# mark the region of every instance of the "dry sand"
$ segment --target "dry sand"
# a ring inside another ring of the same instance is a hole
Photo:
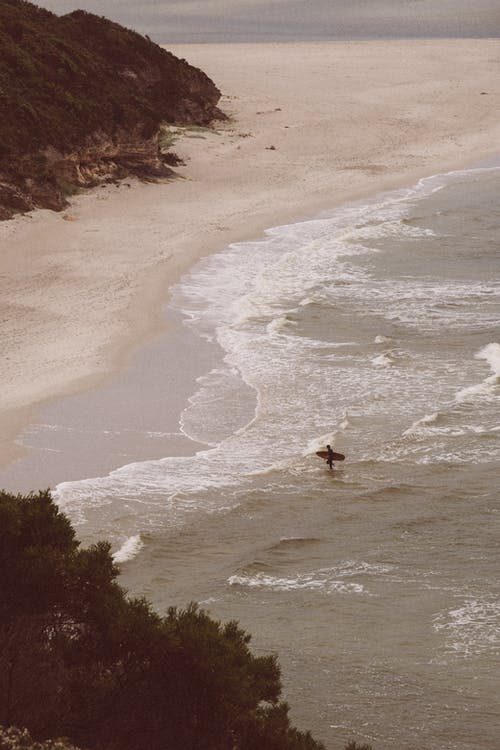
[[[160,313],[169,285],[198,258],[236,240],[258,237],[266,227],[303,218],[347,200],[416,181],[420,177],[470,164],[499,151],[500,117],[499,41],[492,40],[420,40],[283,44],[184,45],[168,48],[209,73],[223,92],[222,107],[232,118],[213,133],[186,131],[173,147],[186,161],[182,179],[165,184],[98,189],[78,198],[63,215],[42,211],[0,225],[1,264],[0,315],[2,354],[0,361],[0,412],[2,419],[0,462],[7,463],[19,451],[13,440],[41,402],[59,395],[80,391],[123,366],[134,347],[163,325]]]

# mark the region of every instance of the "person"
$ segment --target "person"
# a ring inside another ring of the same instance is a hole
[[[328,454],[327,459],[326,457],[326,461],[331,471],[333,468],[334,453],[329,443],[326,447]]]

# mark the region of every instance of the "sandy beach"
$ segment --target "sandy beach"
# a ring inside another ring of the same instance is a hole
[[[259,237],[265,228],[312,215],[342,202],[415,182],[418,178],[472,164],[497,153],[500,134],[499,44],[494,40],[423,40],[270,44],[185,45],[168,48],[206,72],[222,90],[221,107],[231,118],[211,132],[186,130],[172,147],[187,164],[178,170],[182,178],[160,185],[126,181],[119,187],[99,188],[77,198],[62,215],[43,210],[0,225],[2,287],[0,293],[2,356],[0,364],[2,430],[0,462],[5,465],[20,452],[14,438],[36,413],[36,406],[57,396],[82,391],[123,367],[133,350],[165,325],[160,312],[169,286],[198,259],[234,241]]]

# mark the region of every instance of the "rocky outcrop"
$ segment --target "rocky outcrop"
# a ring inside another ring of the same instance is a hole
[[[15,213],[41,207],[59,210],[67,204],[67,196],[77,189],[132,174],[148,179],[172,175],[170,156],[160,153],[158,139],[160,122],[204,125],[224,117],[217,107],[220,93],[214,83],[202,72],[138,34],[100,17],[81,11],[59,17],[24,0],[1,0],[0,16],[0,218],[7,218]]]
[[[80,147],[69,153],[63,153],[49,146],[43,153],[50,170],[58,184],[82,187],[89,187],[105,180],[119,179],[129,174],[133,174],[143,178],[155,178],[173,175],[172,170],[165,165],[164,156],[159,152],[158,131],[148,138],[139,127],[118,130],[112,137],[102,131],[95,131]]]

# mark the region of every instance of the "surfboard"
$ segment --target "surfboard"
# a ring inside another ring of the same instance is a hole
[[[333,452],[332,459],[333,460],[337,461],[341,461],[345,460],[345,455],[341,454],[342,453]],[[316,455],[323,459],[328,459],[328,451],[324,450],[316,451]]]

